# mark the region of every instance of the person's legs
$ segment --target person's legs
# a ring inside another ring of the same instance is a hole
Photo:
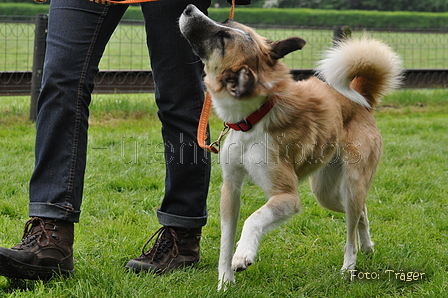
[[[73,222],[78,222],[82,198],[86,158],[89,106],[94,85],[94,78],[98,71],[98,65],[106,44],[126,9],[125,5],[107,6],[86,1],[72,0],[52,0],[50,6],[46,55],[41,93],[39,98],[36,128],[35,167],[30,183],[30,194],[29,215],[34,218],[27,222],[23,239],[19,244],[11,249],[0,248],[0,274],[11,277],[33,279],[50,277],[53,272],[70,273],[73,269]]]
[[[165,195],[161,205],[157,212],[159,223],[164,227],[160,231],[153,247],[138,258],[129,261],[126,267],[138,271],[152,271],[158,273],[195,263],[199,260],[199,240],[202,226],[206,224],[207,215],[206,204],[210,175],[210,155],[198,146],[196,140],[197,128],[204,98],[204,91],[202,77],[203,66],[198,57],[194,55],[191,48],[186,39],[182,36],[178,27],[178,19],[187,5],[192,2],[205,12],[210,4],[209,0],[167,0],[141,4],[146,24],[148,46],[156,88],[156,99],[159,109],[158,115],[162,123],[162,131],[165,147],[166,173]]]

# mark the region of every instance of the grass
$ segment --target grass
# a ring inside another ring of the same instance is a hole
[[[402,56],[405,68],[435,68],[439,69],[448,68],[448,53],[446,49],[448,45],[448,35],[444,33],[412,32],[369,32],[372,36],[380,39],[387,43]],[[146,35],[143,25],[136,25],[122,24],[117,28],[108,45],[100,65],[100,70],[138,70],[150,68],[146,45]],[[28,71],[32,69],[33,54],[34,24],[20,24],[0,23],[0,52],[5,53],[1,58],[0,71]],[[262,35],[274,40],[284,39],[293,36],[299,36],[307,40],[307,45],[300,51],[292,53],[284,58],[284,62],[292,69],[310,69],[315,67],[316,61],[320,59],[322,52],[332,45],[333,30],[308,29],[298,28],[291,29],[283,28],[258,28],[257,31]],[[355,31],[353,35],[361,35],[364,31]]]
[[[339,269],[342,265],[345,236],[345,216],[319,207],[312,196],[307,184],[300,186],[303,212],[267,235],[262,242],[256,263],[247,270],[236,275],[237,283],[226,292],[217,293],[217,264],[219,249],[219,191],[221,180],[219,165],[214,162],[208,202],[209,220],[203,231],[201,261],[197,266],[165,276],[137,275],[124,271],[123,266],[128,260],[138,255],[143,244],[159,226],[155,214],[164,193],[164,164],[157,145],[161,143],[160,128],[152,94],[126,95],[96,95],[91,106],[88,159],[83,210],[80,223],[76,225],[75,242],[75,275],[67,279],[57,277],[47,282],[37,281],[13,281],[0,276],[0,297],[156,297],[160,296],[169,297],[443,297],[448,290],[448,218],[447,214],[448,146],[448,90],[401,90],[384,99],[383,105],[374,112],[385,143],[384,155],[367,201],[373,241],[377,244],[375,254],[368,256],[358,255],[358,271],[380,277],[374,280],[356,278],[352,281],[340,277]],[[0,157],[0,170],[2,177],[0,184],[0,246],[10,247],[20,241],[24,223],[27,219],[28,181],[33,168],[34,124],[28,121],[29,98],[25,97],[1,97],[0,102],[0,142],[2,150]],[[248,181],[244,188],[240,228],[245,218],[266,201],[261,190]],[[408,272],[416,272],[424,278],[412,282],[399,280]],[[211,123],[214,137],[221,128],[219,119],[212,118]]]

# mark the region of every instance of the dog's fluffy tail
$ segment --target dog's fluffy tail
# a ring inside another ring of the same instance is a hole
[[[388,93],[399,87],[402,80],[402,60],[390,47],[378,40],[365,37],[360,38],[349,38],[338,43],[326,52],[323,59],[318,62],[317,75],[342,94],[353,101],[369,108],[379,104],[381,98]]]

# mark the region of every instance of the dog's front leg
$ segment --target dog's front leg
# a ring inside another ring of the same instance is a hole
[[[244,270],[253,263],[257,253],[260,241],[264,233],[265,233],[300,210],[300,202],[298,194],[291,194],[283,193],[271,197],[267,203],[255,212],[245,221],[240,240],[232,261],[232,269],[235,271],[240,271]]]
[[[219,262],[219,279],[218,290],[225,289],[228,283],[234,282],[234,272],[231,268],[231,262],[233,254],[238,219],[239,217],[241,197],[241,191],[243,180],[245,175],[243,171],[232,171],[232,176],[226,177],[225,175],[221,192],[220,212],[221,220],[221,242]]]

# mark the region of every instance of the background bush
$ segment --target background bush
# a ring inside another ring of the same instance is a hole
[[[298,8],[329,9],[348,9],[369,10],[392,11],[409,11],[432,12],[444,12],[448,10],[448,1],[444,0],[427,0],[423,1],[407,0],[326,0],[251,0],[251,7],[261,7]],[[226,6],[226,0],[212,0],[213,6],[217,3],[221,6]]]
[[[448,13],[426,13],[404,12],[390,12],[342,10],[297,9],[293,8],[289,9],[273,8],[269,9],[255,8],[238,8],[235,13],[235,18],[240,22],[248,24],[260,24],[290,26],[307,26],[326,27],[336,25],[346,25],[354,27],[379,28],[410,29],[434,29],[447,28],[448,24]],[[228,16],[228,10],[220,9],[210,9],[210,17],[216,20],[225,20]]]

